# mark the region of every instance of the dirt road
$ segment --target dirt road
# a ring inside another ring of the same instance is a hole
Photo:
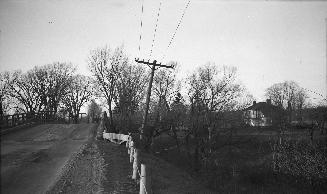
[[[1,193],[45,193],[49,194],[68,193],[138,193],[140,187],[139,182],[131,179],[132,171],[132,165],[129,161],[129,157],[125,145],[117,145],[104,140],[95,141],[95,137],[97,130],[97,125],[89,124],[68,125],[62,124],[48,124],[38,126],[8,134],[1,137]],[[152,179],[152,188],[154,193],[210,193],[184,172],[149,154],[142,155],[142,161],[148,163],[153,174]]]
[[[21,130],[1,137],[1,193],[45,193],[56,181],[60,176],[61,170],[69,159],[71,155],[79,149],[92,135],[92,129],[95,129],[96,125],[92,124],[72,124],[68,125],[64,124],[45,124],[26,129]]]

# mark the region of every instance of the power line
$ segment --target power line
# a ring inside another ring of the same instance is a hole
[[[155,27],[154,34],[151,47],[149,58],[150,59],[152,55],[154,45],[155,41],[156,34],[157,30],[158,24],[160,13],[162,2],[161,0],[160,3],[157,16],[156,23]]]
[[[189,6],[191,0],[189,0],[184,9],[181,17],[175,30],[171,39],[170,40],[170,41],[162,58],[161,61],[163,61],[164,57],[165,59],[166,54],[172,43],[174,39],[178,29],[179,29],[180,26],[186,11]]]
[[[138,49],[139,51],[139,57],[141,54],[141,46],[142,34],[143,20],[144,6],[144,0],[142,0],[141,12],[140,19],[140,28],[139,43]],[[148,67],[149,67],[151,68],[149,64]]]
[[[322,100],[327,100],[327,98],[325,98],[322,94],[311,90],[307,88],[302,87],[303,89],[307,91],[315,94],[321,97]],[[316,97],[316,99],[317,99],[317,98]]]
[[[141,47],[142,33],[142,29],[143,23],[142,18],[143,20],[144,5],[144,0],[142,0],[141,12],[140,19],[140,28],[139,43],[138,49],[139,51],[139,56],[141,51]]]

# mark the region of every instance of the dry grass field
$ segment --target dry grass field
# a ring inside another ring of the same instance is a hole
[[[164,136],[157,138],[153,147],[155,154],[170,163],[180,168],[185,169],[188,173],[202,182],[208,188],[218,193],[324,193],[327,183],[326,179],[322,179],[311,181],[307,180],[305,177],[297,176],[273,170],[273,144],[279,141],[278,134],[275,130],[249,129],[240,129],[235,131],[232,136],[227,133],[224,135],[216,136],[216,143],[211,155],[207,163],[202,163],[201,168],[196,172],[193,167],[192,159],[186,152],[186,146],[182,144],[180,153],[176,148],[174,139],[168,136]],[[284,133],[282,141],[294,142],[301,141],[311,144],[309,135],[307,130],[291,130]],[[317,131],[314,134],[314,144],[326,145],[326,135],[320,135]]]

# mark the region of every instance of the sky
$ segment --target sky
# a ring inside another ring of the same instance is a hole
[[[209,62],[213,62],[218,65],[228,65],[237,67],[239,79],[255,97],[259,101],[265,100],[264,91],[272,84],[289,80],[293,80],[303,87],[327,96],[326,76],[327,36],[327,2],[319,1],[246,1],[192,0],[177,31],[171,46],[167,49],[168,44],[177,26],[188,0],[143,0],[144,11],[141,15],[142,0],[76,0],[72,1],[54,0],[0,0],[0,71],[11,71],[16,69],[29,70],[34,66],[48,64],[56,61],[72,63],[78,67],[78,72],[86,75],[90,75],[87,65],[87,59],[92,49],[107,46],[114,48],[123,45],[126,52],[132,59],[136,57],[149,59],[160,1],[161,6],[156,36],[151,60],[155,59],[160,62],[166,63],[172,60],[177,61],[180,65],[178,76],[184,78],[191,74],[196,68]],[[311,97],[320,99],[315,93],[310,92]],[[141,17],[143,25],[141,30],[140,26]],[[142,42],[138,40],[142,33]],[[141,51],[137,50],[140,44]]]

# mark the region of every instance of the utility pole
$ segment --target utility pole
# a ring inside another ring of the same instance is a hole
[[[325,18],[326,32],[325,31],[326,35],[326,43],[325,47],[326,57],[325,55],[326,59],[325,57],[326,62],[325,60],[326,64],[326,68],[325,66],[326,70],[325,68],[326,71],[325,74],[326,79],[325,77],[326,81],[325,79],[326,83],[326,94],[325,98],[327,101],[327,18]]]
[[[135,58],[135,61],[138,63],[140,63],[148,65],[151,69],[150,79],[148,87],[146,101],[146,105],[143,119],[141,129],[140,139],[142,140],[144,135],[144,130],[147,123],[147,119],[149,107],[151,92],[153,80],[154,75],[156,68],[157,67],[174,68],[174,66],[164,65],[160,64],[162,63],[157,63],[157,61],[155,60],[152,62],[151,63],[149,59],[148,61],[142,60],[138,59],[140,58]]]

